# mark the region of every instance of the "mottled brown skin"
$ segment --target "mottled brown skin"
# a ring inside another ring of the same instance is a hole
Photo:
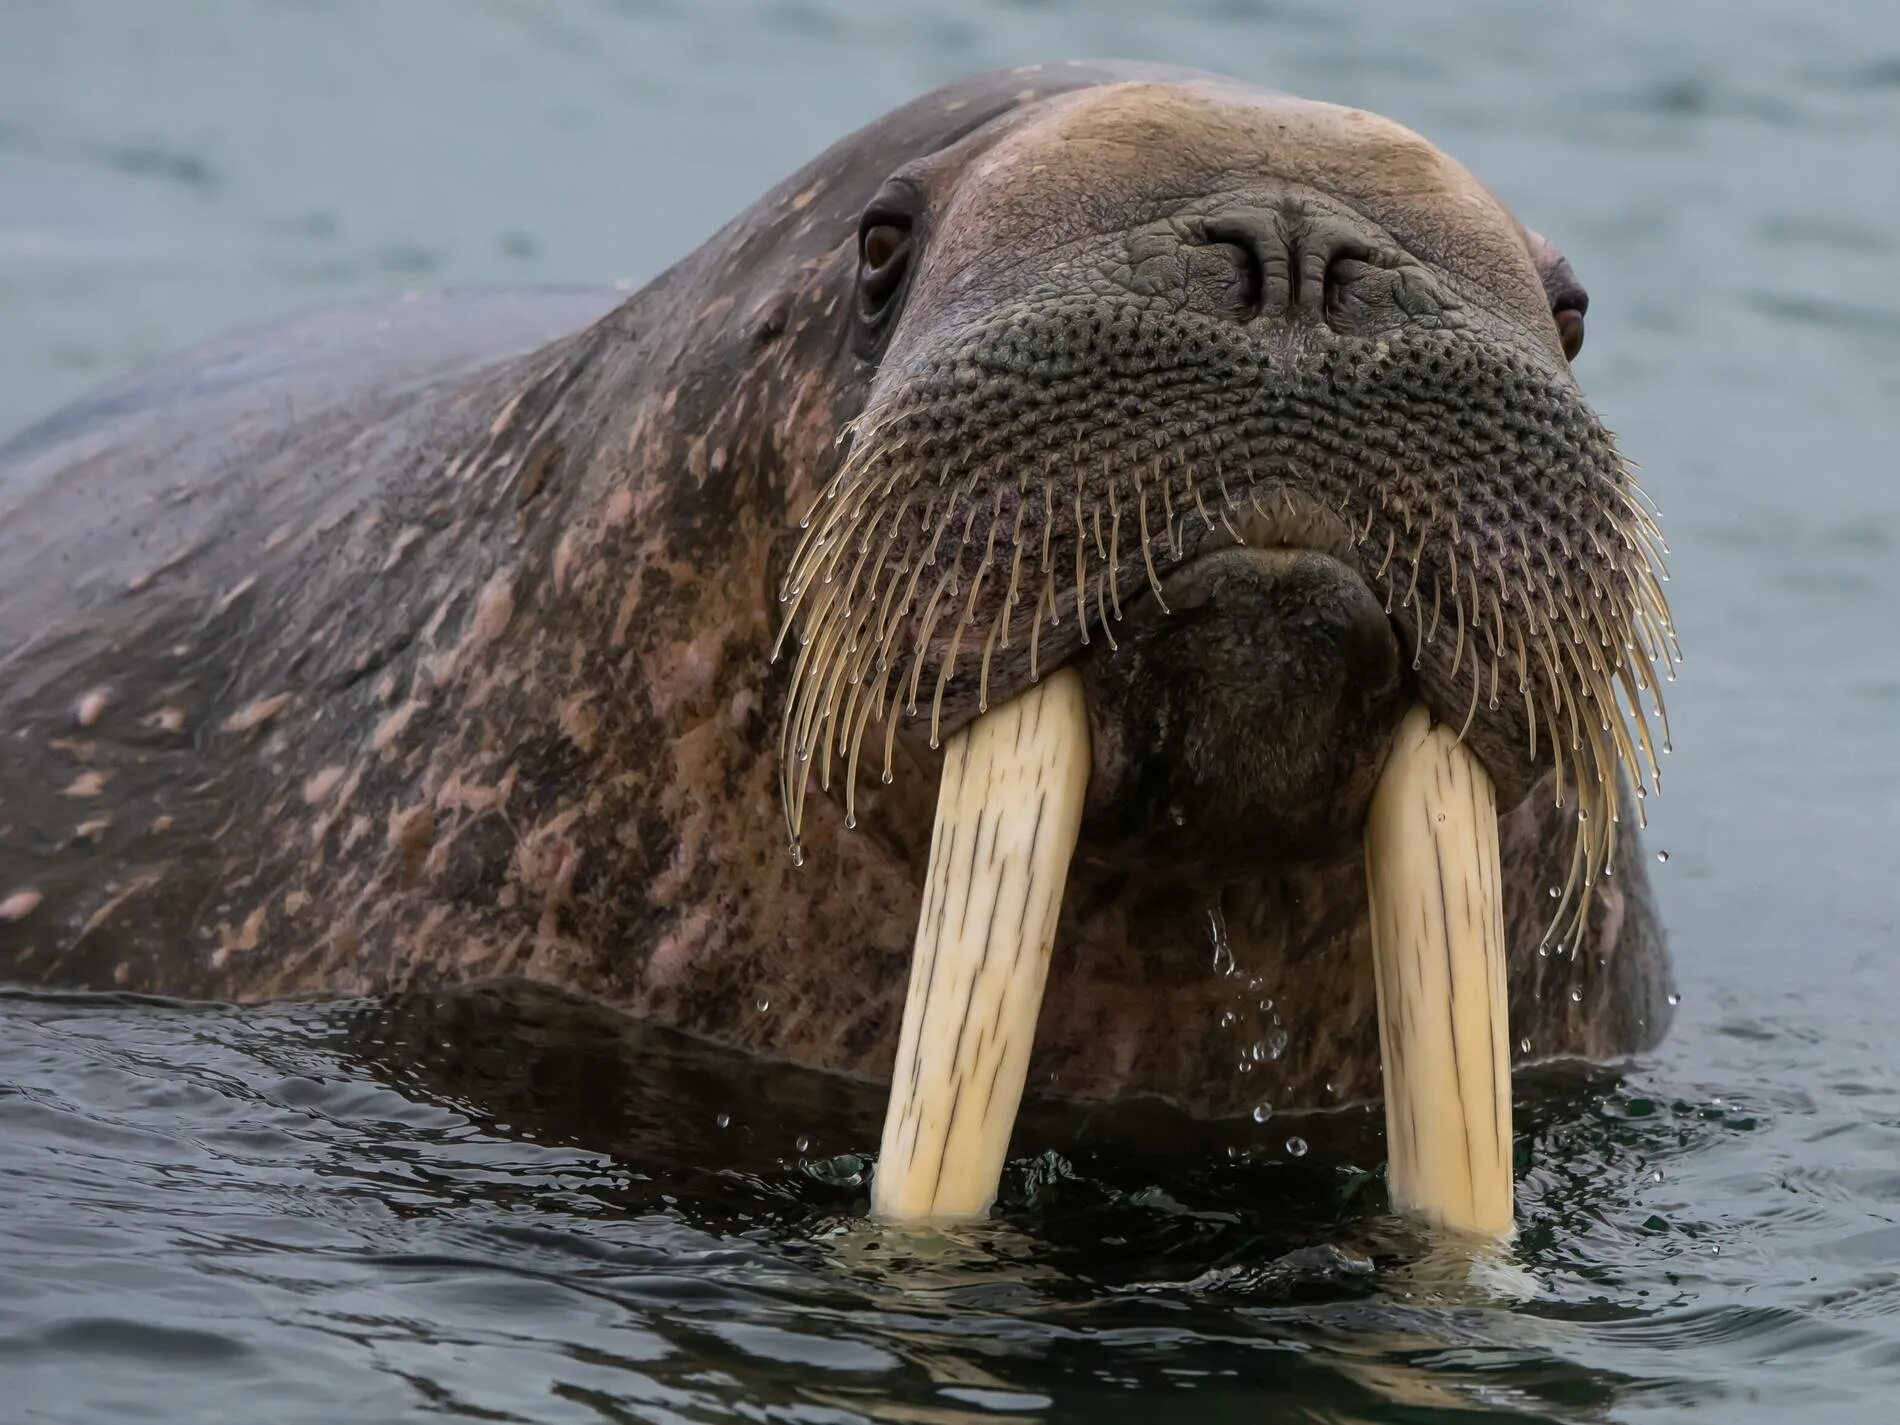
[[[1419,221],[1466,202],[1488,219],[1433,256],[1468,306],[1483,295],[1561,372],[1560,336],[1537,282],[1561,263],[1436,152],[1383,122],[1141,65],[1060,65],[982,76],[920,100],[838,144],[641,292],[449,299],[323,319],[184,359],[59,416],[0,451],[0,979],[242,1000],[372,993],[500,976],[543,980],[772,1057],[881,1076],[895,1047],[934,796],[934,756],[918,723],[897,739],[894,781],[863,776],[850,831],[837,784],[806,802],[798,866],[785,845],[777,749],[792,660],[768,663],[800,518],[839,466],[838,434],[979,305],[1074,271],[1044,240],[1072,221],[1099,235],[1133,229],[1087,197],[1133,180],[1201,209],[1250,144],[1292,124],[1306,183],[1377,195]],[[1142,762],[1142,714],[1104,696],[1097,718],[1098,792],[1066,900],[1030,1088],[1084,1099],[1160,1093],[1201,1114],[1376,1095],[1379,1067],[1362,864],[1347,845],[1216,868],[1168,845],[1174,828],[1132,825],[1126,778]],[[1639,855],[1626,853],[1593,899],[1584,936],[1560,955],[1539,953],[1576,828],[1502,716],[1472,734],[1515,808],[1502,820],[1514,1029],[1533,1055],[1619,1056],[1653,1044],[1667,1021],[1668,968]],[[860,331],[860,215],[900,169],[928,189],[927,232],[895,332]],[[1151,234],[1119,282],[1082,284],[1105,307],[1208,313],[1226,297]],[[1080,659],[1101,689],[1102,639],[1082,648],[1067,610],[1041,666]],[[1428,283],[1366,307],[1391,328],[1435,309]],[[1139,558],[1116,574],[1135,629],[1145,582]],[[951,684],[945,729],[976,715],[968,678]],[[1381,711],[1347,741],[1376,768]],[[1028,683],[1015,655],[999,664],[993,700]],[[1276,327],[1268,284],[1265,341],[1294,343],[1294,313]],[[1217,968],[1216,921],[1238,970]]]

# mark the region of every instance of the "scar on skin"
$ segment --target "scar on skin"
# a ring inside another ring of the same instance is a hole
[[[507,401],[500,410],[491,425],[488,433],[491,438],[498,438],[507,431],[519,406],[525,392],[518,392]]]
[[[393,541],[379,572],[387,573],[395,568],[407,550],[422,537],[425,532],[422,527],[413,525],[406,527],[398,533]]]
[[[293,694],[284,692],[254,702],[227,719],[224,729],[236,733],[248,732],[266,723],[279,714],[292,700]]]
[[[574,530],[568,530],[557,543],[552,560],[552,577],[556,592],[565,592],[572,572],[576,551],[577,538]]]
[[[221,942],[211,956],[212,968],[224,968],[234,953],[244,953],[254,950],[260,942],[267,915],[267,906],[260,905],[254,909],[239,928],[234,932],[227,922],[219,926]]]
[[[610,637],[610,646],[618,648],[624,645],[639,602],[640,575],[637,570],[629,579],[616,614]]]
[[[387,844],[396,857],[396,873],[398,884],[405,886],[414,884],[435,833],[435,819],[430,808],[424,804],[390,813],[387,831]]]
[[[502,635],[514,613],[513,571],[498,571],[486,583],[478,594],[466,638],[476,648],[487,646]]]
[[[157,884],[160,879],[159,872],[148,872],[136,878],[114,894],[89,917],[81,928],[76,940],[83,940],[101,927],[130,899]]]
[[[342,764],[332,764],[321,769],[305,780],[302,789],[302,796],[307,805],[315,805],[325,800],[345,775],[346,769]]]
[[[240,599],[255,587],[256,579],[252,576],[245,579],[225,593],[216,605],[216,612],[220,614],[226,612]]]
[[[563,733],[582,753],[590,752],[594,749],[598,727],[598,717],[588,705],[593,694],[579,694],[565,700],[559,707],[558,722]]]
[[[25,919],[43,902],[43,894],[35,888],[25,887],[12,892],[0,901],[0,921],[16,923]]]
[[[75,710],[76,720],[81,728],[90,728],[96,723],[105,710],[109,702],[109,690],[102,686],[88,691],[79,699]]]
[[[96,770],[90,770],[79,775],[63,789],[62,795],[72,798],[92,798],[102,794],[110,773]]]
[[[406,701],[378,724],[372,735],[372,750],[381,753],[387,752],[391,746],[405,731],[415,716],[425,705],[419,700],[411,699]]]

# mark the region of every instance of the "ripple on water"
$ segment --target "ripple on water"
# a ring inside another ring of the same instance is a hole
[[[1011,1165],[996,1221],[920,1236],[865,1222],[864,1167],[881,1108],[875,1089],[758,1065],[552,997],[488,993],[260,1014],[32,997],[0,1001],[14,1090],[0,1101],[0,1257],[21,1285],[0,1304],[0,1351],[38,1392],[95,1402],[131,1400],[159,1357],[205,1410],[267,1386],[371,1414],[430,1400],[443,1410],[544,1418],[550,1403],[695,1418],[745,1401],[814,1418],[868,1419],[894,1404],[944,1420],[1099,1394],[1108,1419],[1133,1418],[1157,1391],[1378,1418],[1387,1409],[1458,1413],[1479,1403],[1534,1418],[1731,1396],[1732,1382],[1772,1354],[1785,1391],[1838,1392],[1842,1362],[1875,1369],[1900,1346],[1894,1276],[1869,1264],[1900,1257],[1892,1227],[1869,1217],[1894,1191],[1889,1127],[1826,1139],[1854,1149],[1844,1163],[1802,1162],[1797,1118],[1768,1101],[1557,1068],[1526,1076],[1518,1108],[1524,1171],[1517,1276],[1479,1275],[1383,1210],[1379,1115],[1362,1108],[1195,1128],[1157,1108],[1104,1119],[1032,1105],[1023,1136],[1060,1146]],[[854,1172],[820,1173],[785,1150],[798,1137],[858,1149]],[[741,1109],[719,1130],[707,1104]],[[1283,1154],[1289,1122],[1309,1151]],[[1268,1151],[1230,1159],[1221,1142]]]

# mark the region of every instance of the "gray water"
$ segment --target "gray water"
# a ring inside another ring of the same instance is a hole
[[[1891,1420],[1900,1383],[1900,749],[1900,485],[1893,463],[1900,371],[1900,7],[1883,0],[1493,3],[997,0],[202,2],[0,0],[0,435],[149,357],[241,324],[358,296],[469,282],[645,280],[835,136],[941,80],[995,65],[1099,53],[1178,61],[1393,114],[1453,151],[1570,253],[1594,298],[1580,373],[1666,512],[1687,667],[1670,700],[1677,734],[1651,841],[1685,998],[1667,1046],[1621,1076],[1549,1070],[1520,1082],[1521,1281],[1465,1287],[1383,1209],[1377,1117],[1355,1113],[1201,1136],[1165,1120],[1032,1116],[1017,1143],[1061,1157],[1016,1164],[997,1222],[943,1239],[896,1239],[863,1224],[848,1155],[876,1146],[876,1094],[744,1063],[559,1004],[450,999],[235,1012],[110,998],[0,998],[0,1419],[849,1421],[1618,1419]]]

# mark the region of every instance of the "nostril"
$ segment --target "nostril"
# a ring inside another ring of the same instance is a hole
[[[1205,224],[1207,242],[1235,248],[1245,256],[1250,312],[1284,316],[1297,314],[1315,322],[1330,321],[1348,298],[1348,289],[1362,274],[1373,256],[1363,236],[1350,222],[1296,207],[1283,210],[1255,210],[1224,215]]]
[[[1238,319],[1248,321],[1281,305],[1289,285],[1285,249],[1265,215],[1249,213],[1211,219],[1205,226],[1205,242],[1211,247],[1231,255],[1237,275]]]
[[[1264,274],[1256,253],[1248,246],[1232,243],[1221,243],[1221,247],[1231,254],[1236,269],[1235,304],[1242,320],[1250,320],[1260,314],[1263,302]]]
[[[1363,302],[1361,290],[1369,266],[1361,256],[1336,254],[1326,264],[1323,277],[1322,313],[1327,324],[1336,331],[1347,331],[1352,327]]]
[[[1251,250],[1241,243],[1213,240],[1192,245],[1189,251],[1188,279],[1189,301],[1195,308],[1241,322],[1250,321],[1260,313],[1262,300],[1262,279],[1260,266]]]

